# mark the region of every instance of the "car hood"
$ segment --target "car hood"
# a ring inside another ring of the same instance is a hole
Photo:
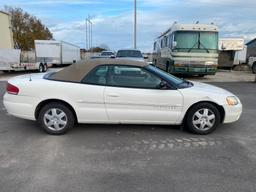
[[[234,95],[234,94],[222,88],[217,87],[213,85],[211,85],[204,83],[191,81],[194,85],[194,86],[190,88],[194,90],[195,91],[203,93],[201,92],[203,92],[207,94],[212,94],[210,93],[214,94],[229,95],[229,96]]]
[[[214,102],[220,105],[225,105],[226,103],[226,98],[230,96],[235,96],[234,94],[224,89],[211,85],[204,83],[197,82],[191,81],[193,84],[194,85],[188,88],[180,89],[179,90],[184,98],[184,102],[189,102],[187,101],[194,103],[202,101],[209,101]],[[236,98],[239,100],[237,97]]]

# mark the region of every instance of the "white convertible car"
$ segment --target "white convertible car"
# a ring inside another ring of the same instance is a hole
[[[45,74],[27,75],[17,77],[9,80],[7,84],[7,91],[4,97],[4,105],[10,115],[30,120],[37,120],[45,131],[50,134],[62,134],[74,126],[75,123],[120,124],[153,124],[182,125],[186,128],[194,133],[201,134],[207,134],[213,131],[221,123],[230,123],[238,120],[242,112],[242,105],[239,99],[233,94],[223,89],[202,83],[192,82],[177,78],[155,67],[139,61],[120,59],[95,59],[82,62],[79,64],[73,65],[58,72],[50,72]]]

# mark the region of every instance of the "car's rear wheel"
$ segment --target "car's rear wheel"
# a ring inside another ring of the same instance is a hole
[[[220,113],[217,108],[213,105],[209,103],[201,103],[192,107],[189,111],[186,117],[186,124],[189,130],[194,133],[204,135],[213,132],[220,123]]]
[[[58,135],[66,133],[69,129],[73,127],[75,122],[74,116],[72,112],[69,108],[64,105],[60,103],[50,103],[48,104],[47,104],[40,110],[38,120],[41,126],[47,133],[55,135]]]

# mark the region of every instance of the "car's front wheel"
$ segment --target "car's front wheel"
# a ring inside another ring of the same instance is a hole
[[[69,108],[64,105],[60,103],[48,103],[50,104],[46,104],[40,111],[39,115],[38,120],[41,126],[47,133],[55,135],[58,135],[66,133],[68,130],[74,126],[74,122],[75,122],[74,116],[72,112]]]
[[[213,105],[209,103],[199,103],[191,108],[188,113],[186,117],[186,124],[189,130],[194,133],[204,135],[213,132],[220,123],[220,113],[218,109]]]

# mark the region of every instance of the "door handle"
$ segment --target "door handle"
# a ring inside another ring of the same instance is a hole
[[[109,94],[106,96],[111,97],[120,97],[120,95],[119,94],[111,93],[113,94]]]

